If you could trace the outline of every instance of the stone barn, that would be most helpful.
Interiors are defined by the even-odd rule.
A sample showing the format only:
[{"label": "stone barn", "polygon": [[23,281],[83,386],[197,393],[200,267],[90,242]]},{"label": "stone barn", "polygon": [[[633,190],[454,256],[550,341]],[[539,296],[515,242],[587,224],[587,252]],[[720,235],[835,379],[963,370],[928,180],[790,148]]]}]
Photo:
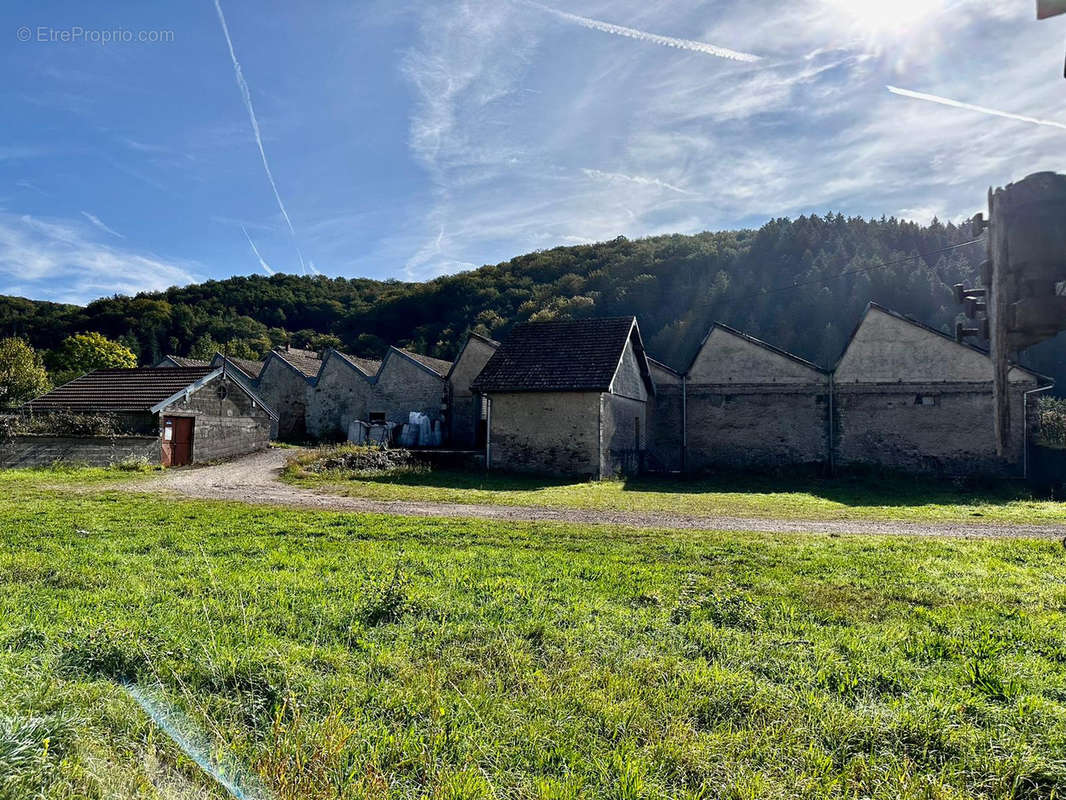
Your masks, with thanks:
[{"label": "stone barn", "polygon": [[407,423],[411,412],[425,413],[433,420],[442,420],[446,398],[446,377],[451,369],[453,363],[390,346],[377,373],[371,403],[367,410],[369,422],[392,422],[400,424]]},{"label": "stone barn", "polygon": [[278,416],[277,437],[281,439],[302,439],[306,433],[307,392],[323,364],[316,352],[287,348],[273,350],[268,354],[254,384],[257,391]]},{"label": "stone barn", "polygon": [[448,439],[450,446],[463,449],[483,448],[485,443],[487,410],[487,402],[481,395],[474,392],[470,386],[499,347],[499,342],[471,332],[447,376],[448,414]]},{"label": "stone barn", "polygon": [[375,405],[375,381],[382,362],[351,356],[331,348],[324,355],[319,373],[313,383],[307,387],[306,424],[308,434],[319,439],[330,440],[341,440],[346,439],[349,425],[354,420],[367,420],[371,406]]},{"label": "stone barn", "polygon": [[693,471],[715,468],[769,468],[787,466],[821,466],[827,463],[829,444],[829,377],[827,371],[799,357],[719,323],[711,327],[685,376],[685,465]]},{"label": "stone barn", "polygon": [[487,467],[491,468],[600,478],[638,472],[646,450],[648,400],[656,393],[635,317],[565,321],[533,322],[516,326],[471,385],[472,391],[488,397]]},{"label": "stone barn", "polygon": [[871,302],[850,339],[834,373],[834,462],[840,466],[870,465],[914,472],[930,472],[945,475],[1022,475],[1027,433],[1025,393],[1051,382],[1037,374],[1016,366],[1010,372],[1012,426],[1009,456],[997,458],[993,426],[992,363],[987,353],[971,346],[957,343],[953,337]]},{"label": "stone barn", "polygon": [[165,368],[111,369],[95,371],[64,385],[24,405],[21,412],[42,417],[72,413],[108,417],[121,433],[102,436],[40,435],[15,437],[0,450],[4,466],[37,466],[60,460],[100,466],[133,458],[144,458],[150,463],[177,466],[233,457],[267,448],[276,414],[242,383],[223,374],[222,368],[202,367]]}]

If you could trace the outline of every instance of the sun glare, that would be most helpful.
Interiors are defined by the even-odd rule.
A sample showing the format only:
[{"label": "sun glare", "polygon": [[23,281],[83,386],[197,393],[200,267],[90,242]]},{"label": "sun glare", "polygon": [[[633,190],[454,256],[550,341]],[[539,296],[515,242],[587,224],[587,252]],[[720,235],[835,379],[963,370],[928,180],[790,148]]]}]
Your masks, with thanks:
[{"label": "sun glare", "polygon": [[905,36],[914,27],[933,17],[943,6],[942,0],[893,0],[889,2],[882,0],[824,0],[834,14],[839,15],[839,22],[855,32],[870,38],[891,38]]}]

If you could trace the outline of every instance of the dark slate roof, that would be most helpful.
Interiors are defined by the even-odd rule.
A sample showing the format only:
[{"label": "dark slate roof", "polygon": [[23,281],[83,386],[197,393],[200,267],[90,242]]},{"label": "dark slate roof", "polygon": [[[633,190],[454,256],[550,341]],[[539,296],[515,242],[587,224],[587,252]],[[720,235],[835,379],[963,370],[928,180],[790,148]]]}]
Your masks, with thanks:
[{"label": "dark slate roof", "polygon": [[294,349],[280,350],[275,349],[271,352],[293,367],[305,377],[310,378],[316,377],[322,365],[321,359],[311,351]]},{"label": "dark slate roof", "polygon": [[155,405],[189,386],[214,371],[211,366],[193,367],[114,369],[97,370],[57,388],[23,406],[26,411],[44,411],[71,410],[85,412],[147,411]]},{"label": "dark slate roof", "polygon": [[[168,354],[155,366],[163,368],[178,367],[205,367],[210,365],[210,362],[198,359],[177,356]],[[170,362],[168,365],[163,362]]]},{"label": "dark slate roof", "polygon": [[372,377],[376,375],[382,363],[383,362],[354,356],[335,350],[333,352],[368,377]]},{"label": "dark slate roof", "polygon": [[409,357],[428,369],[441,377],[446,377],[452,366],[452,362],[423,355],[401,348],[395,348],[405,355]]},{"label": "dark slate roof", "polygon": [[635,322],[633,317],[563,321],[534,322],[517,325],[492,356],[472,385],[473,390],[484,392],[533,391],[607,391],[610,387]]}]

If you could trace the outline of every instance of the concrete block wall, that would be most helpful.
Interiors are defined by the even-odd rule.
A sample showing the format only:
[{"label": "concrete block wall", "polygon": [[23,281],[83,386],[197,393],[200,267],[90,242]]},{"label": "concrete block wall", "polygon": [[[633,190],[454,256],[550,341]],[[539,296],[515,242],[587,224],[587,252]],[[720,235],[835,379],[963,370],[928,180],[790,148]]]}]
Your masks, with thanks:
[{"label": "concrete block wall", "polygon": [[741,385],[689,384],[686,388],[687,420],[687,468],[694,471],[725,468],[772,468],[792,466],[819,466],[827,464],[829,453],[828,387],[820,384],[762,385]]},{"label": "concrete block wall", "polygon": [[226,379],[227,389],[225,398],[220,399],[217,390],[222,381],[215,381],[189,396],[169,406],[160,416],[160,425],[164,416],[185,416],[194,417],[192,462],[199,463],[230,458],[266,449],[269,445],[272,419],[260,404],[255,404],[232,379]]},{"label": "concrete block wall", "polygon": [[481,420],[481,398],[473,393],[470,388],[472,382],[480,373],[496,349],[495,344],[471,335],[452,368],[448,382],[448,420],[451,446],[459,448],[474,448],[477,443],[477,428]]},{"label": "concrete block wall", "polygon": [[834,463],[839,466],[874,466],[909,472],[959,475],[1021,476],[1026,433],[1022,423],[1024,398],[1019,388],[1011,398],[1012,430],[1010,453],[1004,458],[997,457],[993,429],[992,384],[975,385],[962,383],[912,384],[895,384],[840,385],[835,395],[834,418]]},{"label": "concrete block wall", "polygon": [[492,469],[497,470],[600,477],[600,445],[598,427],[601,398],[599,392],[532,392],[493,394],[490,418],[490,460]]},{"label": "concrete block wall", "polygon": [[308,435],[325,440],[346,440],[349,423],[355,419],[366,420],[375,395],[375,388],[372,382],[340,357],[330,356],[326,361],[316,383],[306,387],[306,427]]},{"label": "concrete block wall", "polygon": [[445,379],[430,372],[403,355],[391,350],[383,364],[374,387],[374,392],[368,403],[367,412],[384,412],[388,421],[407,424],[410,412],[421,412],[427,414],[431,419],[438,420],[443,417],[441,406],[445,399]]},{"label": "concrete block wall", "polygon": [[38,435],[16,435],[0,446],[0,466],[22,468],[49,466],[57,462],[101,467],[133,460],[143,459],[152,464],[159,464],[162,455],[159,436],[103,436],[69,437]]}]

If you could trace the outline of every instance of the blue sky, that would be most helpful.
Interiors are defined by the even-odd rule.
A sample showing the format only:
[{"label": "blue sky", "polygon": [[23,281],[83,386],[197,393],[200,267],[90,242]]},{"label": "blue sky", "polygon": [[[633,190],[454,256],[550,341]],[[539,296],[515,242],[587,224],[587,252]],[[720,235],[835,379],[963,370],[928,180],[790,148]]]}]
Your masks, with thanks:
[{"label": "blue sky", "polygon": [[[771,217],[835,211],[868,216],[957,219],[982,209],[987,189],[1042,169],[1063,170],[1066,130],[892,94],[889,85],[1052,122],[1066,123],[1062,71],[1066,16],[1037,23],[1033,3],[984,0],[797,0],[793,2],[658,0],[502,0],[279,3],[219,0],[260,133],[264,163],[214,0],[178,3],[7,3],[0,12],[5,72],[0,150],[0,293],[71,302],[265,270],[419,280],[499,261],[534,249],[627,236],[757,226]],[[95,42],[107,33],[135,41]]]}]

